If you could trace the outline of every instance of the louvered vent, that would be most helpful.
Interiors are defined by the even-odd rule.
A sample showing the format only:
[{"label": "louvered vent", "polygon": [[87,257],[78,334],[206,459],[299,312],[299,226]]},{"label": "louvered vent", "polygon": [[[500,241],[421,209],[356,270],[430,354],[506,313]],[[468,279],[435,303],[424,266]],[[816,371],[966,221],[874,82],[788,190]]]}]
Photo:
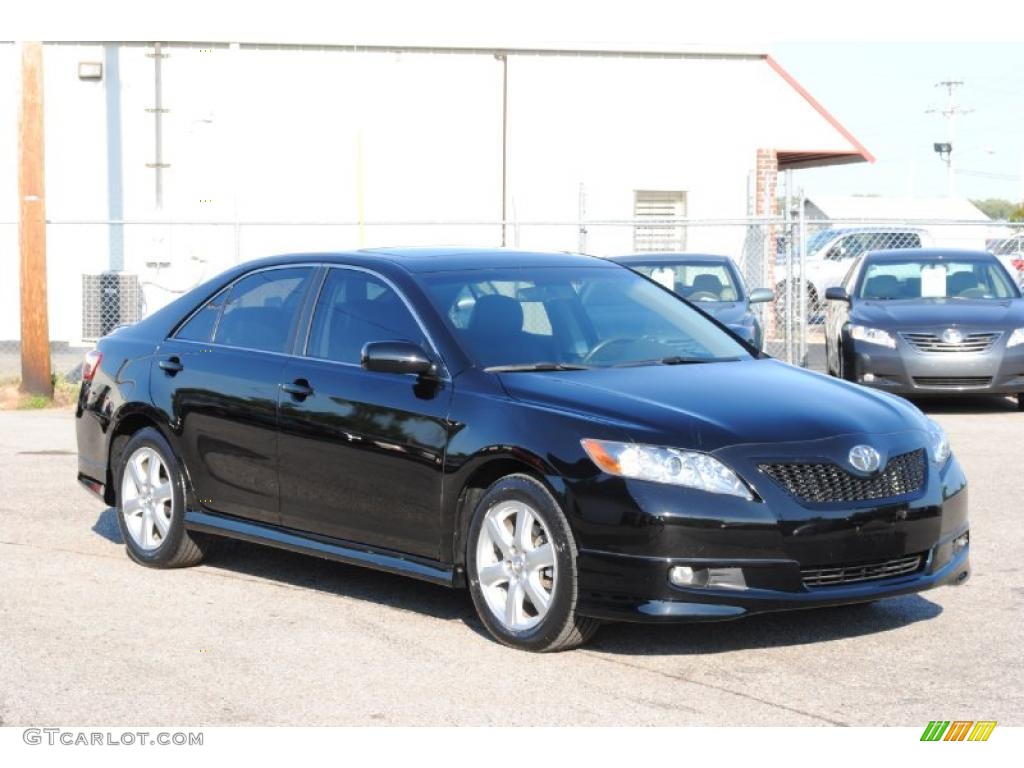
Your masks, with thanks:
[{"label": "louvered vent", "polygon": [[[634,226],[634,239],[633,248],[635,252],[651,252],[682,251],[686,250],[686,228],[683,222],[686,216],[686,193],[681,191],[654,191],[636,190],[634,200],[634,218],[638,221]],[[650,220],[649,224],[643,220]]]}]

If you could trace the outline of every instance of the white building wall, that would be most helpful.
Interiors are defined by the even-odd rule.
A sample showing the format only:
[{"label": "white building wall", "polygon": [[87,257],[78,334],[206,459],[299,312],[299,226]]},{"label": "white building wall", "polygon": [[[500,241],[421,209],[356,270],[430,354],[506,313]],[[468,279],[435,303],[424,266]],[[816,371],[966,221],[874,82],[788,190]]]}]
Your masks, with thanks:
[{"label": "white building wall", "polygon": [[[168,46],[163,64],[164,200],[156,206],[154,159],[154,63],[149,46],[123,45],[119,50],[124,219],[145,222],[124,228],[124,270],[141,275],[151,310],[234,261],[283,252],[348,249],[364,246],[431,244],[499,245],[501,200],[501,62],[489,54],[364,52]],[[758,148],[844,148],[837,132],[759,58],[729,60],[538,55],[509,56],[509,219],[509,243],[536,249],[577,249],[580,184],[584,187],[588,219],[631,219],[634,189],[685,190],[691,218],[739,218],[746,215],[748,182]],[[47,204],[48,226],[51,338],[74,340],[81,334],[81,274],[109,268],[111,228],[102,223],[108,217],[107,90],[112,85],[109,68],[102,83],[78,80],[78,61],[104,61],[103,45],[48,45],[45,49]],[[18,50],[0,45],[0,174],[15,179]],[[0,224],[3,282],[0,286],[0,339],[18,338],[16,229]],[[743,229],[690,228],[688,249],[737,253],[742,243]],[[631,228],[590,226],[587,250],[600,255],[632,250]],[[231,222],[360,221],[366,226],[287,226],[275,223],[235,227]],[[16,190],[0,188],[0,222],[17,220]],[[458,225],[376,226],[381,221],[464,222]],[[565,226],[529,226],[536,221],[571,223]]]}]

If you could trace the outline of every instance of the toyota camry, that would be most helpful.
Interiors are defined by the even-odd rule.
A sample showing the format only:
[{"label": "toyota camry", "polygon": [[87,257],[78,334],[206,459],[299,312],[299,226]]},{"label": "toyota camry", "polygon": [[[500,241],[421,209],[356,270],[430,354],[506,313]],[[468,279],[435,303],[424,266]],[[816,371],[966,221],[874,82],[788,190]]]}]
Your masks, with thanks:
[{"label": "toyota camry", "polygon": [[405,249],[283,256],[235,266],[138,322],[104,338],[86,356],[76,415],[80,481],[114,508],[128,555],[143,566],[171,568],[197,564],[223,538],[237,538],[468,590],[482,623],[497,640],[517,648],[546,652],[580,645],[605,621],[714,621],[773,611],[866,602],[964,582],[970,573],[966,481],[941,427],[903,399],[773,361],[670,291],[618,264],[579,255],[460,249]]}]

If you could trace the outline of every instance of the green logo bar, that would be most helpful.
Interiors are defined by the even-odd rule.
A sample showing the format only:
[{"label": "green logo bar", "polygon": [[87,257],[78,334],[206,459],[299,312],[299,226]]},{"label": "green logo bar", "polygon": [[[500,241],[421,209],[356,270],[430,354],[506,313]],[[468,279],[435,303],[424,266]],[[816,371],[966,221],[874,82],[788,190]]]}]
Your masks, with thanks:
[{"label": "green logo bar", "polygon": [[920,741],[939,741],[949,726],[950,721],[930,721],[921,737]]}]

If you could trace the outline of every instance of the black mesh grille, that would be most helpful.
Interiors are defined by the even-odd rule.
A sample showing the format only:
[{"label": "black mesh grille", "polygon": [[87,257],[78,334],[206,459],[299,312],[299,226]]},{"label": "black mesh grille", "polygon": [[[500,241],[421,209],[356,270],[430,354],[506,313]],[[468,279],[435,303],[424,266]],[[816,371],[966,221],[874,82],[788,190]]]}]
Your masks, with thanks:
[{"label": "black mesh grille", "polygon": [[821,566],[800,569],[803,585],[812,588],[854,583],[895,577],[915,573],[920,569],[924,561],[923,555],[912,555],[904,557],[881,561],[851,564]]},{"label": "black mesh grille", "polygon": [[863,477],[851,474],[835,463],[787,463],[759,465],[760,470],[772,478],[790,494],[801,501],[815,503],[846,502],[892,498],[917,492],[924,485],[926,461],[924,448],[893,457],[881,473],[868,477]]}]

